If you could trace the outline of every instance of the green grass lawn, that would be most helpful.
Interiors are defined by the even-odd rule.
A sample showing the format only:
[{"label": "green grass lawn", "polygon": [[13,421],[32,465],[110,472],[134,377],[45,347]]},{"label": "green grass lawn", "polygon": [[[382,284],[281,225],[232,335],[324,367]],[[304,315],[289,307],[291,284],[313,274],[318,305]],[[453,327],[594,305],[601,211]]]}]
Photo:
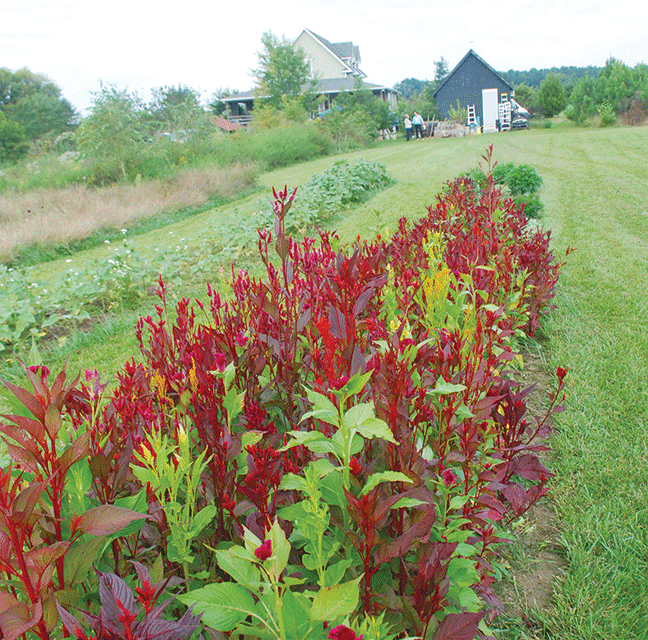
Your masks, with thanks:
[{"label": "green grass lawn", "polygon": [[[555,479],[552,496],[561,532],[561,547],[567,564],[566,575],[558,582],[552,605],[542,611],[533,612],[543,630],[516,630],[514,637],[569,640],[648,639],[648,333],[646,329],[648,294],[648,128],[579,129],[566,125],[553,128],[451,139],[388,143],[344,156],[384,162],[398,184],[329,224],[346,240],[375,233],[376,226],[394,228],[399,217],[419,218],[447,180],[475,166],[490,143],[497,161],[532,164],[545,181],[539,194],[546,207],[542,224],[551,229],[557,253],[575,247],[563,272],[555,302],[557,307],[542,330],[542,350],[551,369],[558,365],[570,367],[566,412],[559,414],[553,440]],[[135,351],[132,316],[50,358],[57,363],[69,356],[69,370],[95,366],[108,377]],[[258,195],[236,204],[201,213],[185,221],[132,239],[135,246],[143,251],[181,237],[190,251],[203,249],[205,234],[219,229],[235,207],[237,216],[252,215]],[[338,158],[326,158],[262,175],[265,186],[295,187],[332,165]],[[63,261],[43,265],[43,275],[67,267]],[[107,256],[107,248],[100,247],[74,259]],[[218,274],[205,274],[205,279],[216,279]]]}]

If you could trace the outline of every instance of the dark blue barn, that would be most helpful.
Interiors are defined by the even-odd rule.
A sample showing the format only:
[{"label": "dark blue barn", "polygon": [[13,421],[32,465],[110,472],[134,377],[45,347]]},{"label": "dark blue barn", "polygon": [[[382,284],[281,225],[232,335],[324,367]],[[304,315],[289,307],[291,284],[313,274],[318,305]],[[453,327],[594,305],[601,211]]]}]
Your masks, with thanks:
[{"label": "dark blue barn", "polygon": [[434,93],[438,110],[443,118],[447,118],[450,107],[457,108],[457,100],[461,108],[467,108],[474,105],[477,122],[481,124],[484,131],[491,131],[495,129],[498,113],[498,106],[504,93],[508,99],[514,94],[514,87],[500,75],[478,55],[471,49],[441,83]]}]

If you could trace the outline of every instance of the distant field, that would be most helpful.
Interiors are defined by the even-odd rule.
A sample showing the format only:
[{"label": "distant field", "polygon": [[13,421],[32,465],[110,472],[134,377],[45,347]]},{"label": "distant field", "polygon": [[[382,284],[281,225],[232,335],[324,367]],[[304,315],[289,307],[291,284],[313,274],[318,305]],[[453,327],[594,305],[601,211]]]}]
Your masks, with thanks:
[{"label": "distant field", "polygon": [[[549,371],[558,365],[570,368],[566,411],[560,414],[553,441],[554,454],[551,466],[556,470],[553,498],[561,532],[559,548],[567,563],[566,575],[557,584],[553,603],[545,610],[528,612],[534,631],[509,629],[507,637],[571,640],[648,638],[648,332],[646,328],[648,301],[648,128],[577,129],[568,126],[466,138],[390,143],[344,157],[383,161],[398,183],[331,224],[344,240],[373,234],[377,228],[394,227],[402,215],[414,220],[422,214],[448,179],[475,166],[490,143],[497,161],[531,164],[545,180],[540,196],[546,207],[543,225],[551,230],[558,253],[573,245],[574,249],[560,281],[555,310],[538,340]],[[70,358],[69,369],[95,366],[108,377],[134,352],[133,332],[128,322],[109,327],[100,336],[52,359]],[[187,251],[204,249],[204,231],[217,229],[227,214],[252,215],[255,200],[207,211],[183,222],[131,239],[141,252],[182,237]],[[331,157],[262,175],[260,181],[268,187],[298,186],[339,159]],[[42,277],[66,268],[65,260],[42,265]],[[108,257],[109,248],[101,246],[74,260]],[[204,276],[217,281],[218,273]]]}]

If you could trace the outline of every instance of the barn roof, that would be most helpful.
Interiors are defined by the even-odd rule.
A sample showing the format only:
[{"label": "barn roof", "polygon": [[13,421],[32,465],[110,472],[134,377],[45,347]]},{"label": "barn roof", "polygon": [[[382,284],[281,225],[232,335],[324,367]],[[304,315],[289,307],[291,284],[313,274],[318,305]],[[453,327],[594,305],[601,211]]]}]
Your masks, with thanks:
[{"label": "barn roof", "polygon": [[474,50],[470,49],[467,53],[448,75],[443,80],[433,93],[434,97],[441,90],[448,81],[458,70],[468,58],[472,56],[474,58],[483,66],[498,78],[501,82],[509,87],[512,92],[514,90],[514,86],[504,78],[499,73],[477,54]]}]

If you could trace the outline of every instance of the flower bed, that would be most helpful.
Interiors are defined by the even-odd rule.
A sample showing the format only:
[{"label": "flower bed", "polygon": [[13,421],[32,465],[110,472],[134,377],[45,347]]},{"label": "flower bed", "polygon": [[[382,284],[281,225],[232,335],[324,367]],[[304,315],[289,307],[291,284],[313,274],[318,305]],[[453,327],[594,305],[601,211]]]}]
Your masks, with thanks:
[{"label": "flower bed", "polygon": [[[98,600],[115,603],[91,621],[125,638],[145,637],[145,619],[161,638],[173,628],[178,638],[193,634],[193,613],[212,629],[251,637],[291,639],[419,637],[437,639],[489,637],[488,622],[499,606],[493,587],[504,571],[498,559],[508,524],[545,494],[551,473],[537,457],[549,432],[548,419],[562,399],[566,371],[560,368],[545,416],[526,416],[527,389],[515,381],[518,335],[533,332],[550,304],[561,264],[551,252],[549,233],[528,227],[523,213],[492,184],[490,149],[487,185],[481,193],[465,178],[449,183],[425,217],[412,226],[403,220],[394,236],[339,248],[337,238],[325,233],[298,243],[286,235],[284,221],[294,197],[287,189],[275,194],[275,230],[259,232],[258,252],[266,268],[265,279],[254,279],[244,272],[233,274],[227,299],[209,288],[209,304],[181,300],[172,315],[167,308],[163,281],[155,317],[141,318],[137,330],[144,362],[126,362],[115,390],[107,395],[97,375],[86,372],[85,383],[67,383],[64,371],[52,382],[46,368],[27,370],[34,392],[9,385],[31,417],[7,416],[2,426],[14,464],[0,476],[0,565],[10,578],[0,600],[0,629],[11,639],[28,630],[45,640],[58,624],[57,606],[92,610]],[[180,601],[193,607],[188,615],[178,603],[166,609],[177,626],[165,631],[153,597],[183,582]],[[63,612],[65,627],[79,638],[93,636]]]}]

